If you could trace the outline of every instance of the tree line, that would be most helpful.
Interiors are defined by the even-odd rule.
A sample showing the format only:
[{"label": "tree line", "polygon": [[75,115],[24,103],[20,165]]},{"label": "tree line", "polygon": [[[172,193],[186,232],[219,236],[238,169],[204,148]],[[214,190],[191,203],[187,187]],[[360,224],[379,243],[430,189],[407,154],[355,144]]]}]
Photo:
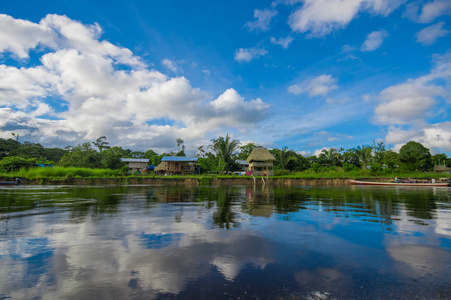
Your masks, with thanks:
[{"label": "tree line", "polygon": [[[337,148],[324,149],[319,156],[304,156],[287,147],[270,149],[269,152],[273,154],[276,160],[273,168],[281,174],[285,172],[299,172],[310,169],[316,172],[327,169],[342,168],[345,172],[360,169],[369,169],[376,173],[385,170],[390,171],[431,171],[435,165],[442,165],[451,166],[451,160],[445,153],[431,155],[430,150],[418,142],[410,141],[402,147],[398,153],[387,149],[383,142],[359,146],[349,149]],[[185,156],[185,148],[184,141],[179,137],[175,142],[178,151],[159,154],[150,149],[146,151],[135,151],[117,146],[111,146],[104,135],[100,137],[95,141],[83,143],[76,146],[68,146],[63,149],[59,148],[46,148],[38,143],[22,142],[14,135],[15,139],[0,139],[0,171],[10,171],[33,166],[39,163],[56,165],[64,167],[119,169],[126,167],[120,158],[142,158],[149,159],[149,163],[156,166],[160,163],[163,156]],[[198,159],[198,166],[202,172],[237,171],[241,168],[237,160],[246,160],[254,148],[262,146],[254,143],[242,145],[239,140],[234,140],[228,134],[211,140],[211,144],[198,147],[195,155]]]}]

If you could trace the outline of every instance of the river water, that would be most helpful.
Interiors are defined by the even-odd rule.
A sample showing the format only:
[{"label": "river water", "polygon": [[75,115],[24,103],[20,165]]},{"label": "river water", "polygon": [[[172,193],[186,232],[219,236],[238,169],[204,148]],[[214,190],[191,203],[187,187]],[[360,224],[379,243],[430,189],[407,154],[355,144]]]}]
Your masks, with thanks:
[{"label": "river water", "polygon": [[23,186],[0,188],[0,299],[451,299],[451,188],[368,187],[258,187],[110,186]]}]

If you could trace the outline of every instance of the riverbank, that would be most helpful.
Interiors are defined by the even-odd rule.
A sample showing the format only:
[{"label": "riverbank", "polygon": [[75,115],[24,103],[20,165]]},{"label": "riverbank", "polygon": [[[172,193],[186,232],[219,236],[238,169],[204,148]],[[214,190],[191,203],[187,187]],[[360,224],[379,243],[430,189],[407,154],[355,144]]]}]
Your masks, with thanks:
[{"label": "riverbank", "polygon": [[[254,185],[253,177],[174,177],[148,177],[138,176],[136,177],[96,178],[62,178],[58,179],[52,178],[48,178],[24,179],[22,185],[178,185],[201,186],[221,186],[244,185]],[[269,184],[274,185],[293,186],[334,186],[347,185],[350,178],[285,178],[287,177],[280,178],[277,177],[269,179]],[[265,184],[268,184],[267,178],[256,178],[255,183],[258,185],[263,185],[265,179]],[[388,180],[387,178],[371,178],[372,181],[381,181]],[[6,181],[14,179],[2,177],[0,181]]]}]

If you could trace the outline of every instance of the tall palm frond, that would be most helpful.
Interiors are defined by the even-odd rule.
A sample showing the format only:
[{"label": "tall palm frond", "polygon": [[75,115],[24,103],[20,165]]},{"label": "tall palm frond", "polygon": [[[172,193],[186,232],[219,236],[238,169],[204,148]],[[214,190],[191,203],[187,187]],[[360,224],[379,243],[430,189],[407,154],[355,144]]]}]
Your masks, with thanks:
[{"label": "tall palm frond", "polygon": [[212,140],[213,144],[208,147],[215,152],[221,165],[221,169],[223,169],[230,163],[232,159],[231,159],[234,152],[239,149],[240,145],[240,144],[239,140],[232,140],[230,136],[227,134],[225,138],[224,137],[220,137]]}]

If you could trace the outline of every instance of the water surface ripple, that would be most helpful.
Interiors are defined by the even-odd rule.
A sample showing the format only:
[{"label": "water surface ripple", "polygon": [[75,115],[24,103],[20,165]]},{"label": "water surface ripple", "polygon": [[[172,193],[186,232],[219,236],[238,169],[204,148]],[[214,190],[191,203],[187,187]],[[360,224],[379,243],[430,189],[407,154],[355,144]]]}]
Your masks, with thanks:
[{"label": "water surface ripple", "polygon": [[380,299],[451,299],[451,188],[356,187],[258,187],[110,186],[81,187],[77,186],[0,187],[0,299]]}]

